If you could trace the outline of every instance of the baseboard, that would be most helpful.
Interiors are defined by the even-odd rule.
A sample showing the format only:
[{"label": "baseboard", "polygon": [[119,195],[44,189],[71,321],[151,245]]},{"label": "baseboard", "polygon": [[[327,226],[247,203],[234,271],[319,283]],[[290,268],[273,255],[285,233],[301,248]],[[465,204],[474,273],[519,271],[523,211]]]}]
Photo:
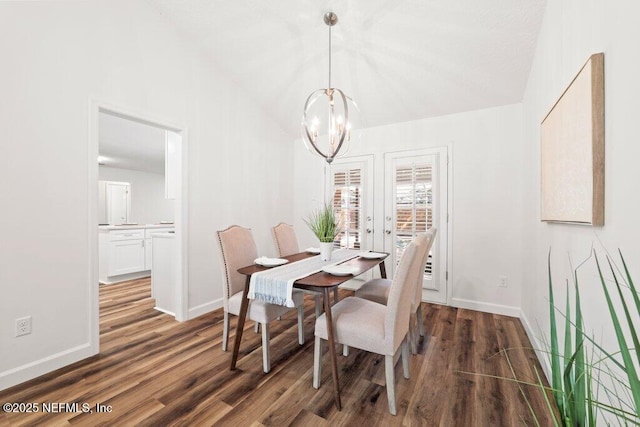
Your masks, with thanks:
[{"label": "baseboard", "polygon": [[519,316],[522,324],[535,352],[540,364],[543,369],[548,381],[550,381],[551,375],[551,370],[549,362],[548,354],[545,349],[544,343],[540,342],[533,329],[528,319],[522,310]]},{"label": "baseboard", "polygon": [[58,353],[0,373],[0,391],[24,382],[66,366],[97,354],[92,350],[90,342]]},{"label": "baseboard", "polygon": [[188,312],[188,316],[187,320],[193,319],[207,313],[220,308],[223,307],[223,299],[221,298],[216,300],[205,303],[189,309]]},{"label": "baseboard", "polygon": [[171,311],[155,306],[154,309],[161,312],[172,316],[175,317],[175,313]]},{"label": "baseboard", "polygon": [[115,276],[110,276],[106,278],[102,278],[99,280],[99,284],[104,285],[108,285],[120,283],[124,281],[132,280],[141,278],[150,277],[151,273],[150,269],[145,271],[131,273]]},{"label": "baseboard", "polygon": [[455,298],[451,299],[451,305],[454,307],[467,309],[513,317],[520,317],[521,313],[520,307],[502,305],[477,301]]}]

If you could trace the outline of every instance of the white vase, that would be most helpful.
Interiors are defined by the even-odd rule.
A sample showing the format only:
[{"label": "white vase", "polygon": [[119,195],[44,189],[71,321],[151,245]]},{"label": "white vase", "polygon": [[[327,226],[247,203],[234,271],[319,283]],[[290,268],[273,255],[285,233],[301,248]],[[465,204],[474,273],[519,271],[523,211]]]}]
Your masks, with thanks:
[{"label": "white vase", "polygon": [[326,261],[327,261],[331,260],[331,256],[333,248],[333,242],[320,242],[320,252],[321,260]]}]

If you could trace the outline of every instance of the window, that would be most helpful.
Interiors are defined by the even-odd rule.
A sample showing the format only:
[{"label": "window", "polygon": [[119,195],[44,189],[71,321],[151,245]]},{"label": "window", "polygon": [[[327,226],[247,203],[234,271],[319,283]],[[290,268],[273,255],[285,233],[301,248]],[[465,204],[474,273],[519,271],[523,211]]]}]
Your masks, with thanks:
[{"label": "window", "polygon": [[362,186],[361,167],[346,167],[333,171],[333,198],[332,202],[335,213],[339,221],[342,231],[336,238],[335,245],[342,248],[357,249],[361,249],[362,245],[362,194],[363,190]]}]

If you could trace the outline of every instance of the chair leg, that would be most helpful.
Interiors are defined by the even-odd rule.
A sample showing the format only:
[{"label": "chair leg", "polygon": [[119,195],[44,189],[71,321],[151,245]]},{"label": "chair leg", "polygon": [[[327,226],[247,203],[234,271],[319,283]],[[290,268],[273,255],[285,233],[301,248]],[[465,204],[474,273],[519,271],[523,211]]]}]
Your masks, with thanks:
[{"label": "chair leg", "polygon": [[315,311],[316,319],[320,317],[322,313],[322,303],[321,296],[320,294],[316,294],[315,297]]},{"label": "chair leg", "polygon": [[321,337],[315,336],[314,353],[314,358],[313,381],[313,386],[315,389],[319,389],[322,372],[322,361],[323,343]]},{"label": "chair leg", "polygon": [[409,349],[408,340],[406,336],[401,345],[402,356],[403,374],[405,379],[409,379],[410,378],[409,367]]},{"label": "chair leg", "polygon": [[226,352],[227,350],[228,345],[229,327],[229,314],[226,310],[223,316],[223,333],[222,346],[222,350]]},{"label": "chair leg", "polygon": [[271,367],[270,364],[270,351],[269,344],[270,340],[269,331],[269,327],[267,323],[262,323],[262,336],[263,358],[263,369],[265,373],[269,372]]},{"label": "chair leg", "polygon": [[304,306],[300,304],[297,308],[298,316],[298,333],[299,345],[303,345],[305,340],[304,337]]},{"label": "chair leg", "polygon": [[344,357],[348,357],[349,355],[349,346],[347,345],[343,345],[343,355]]},{"label": "chair leg", "polygon": [[421,304],[419,304],[416,312],[417,314],[418,327],[419,335],[422,337],[426,336],[425,335],[424,326],[423,321],[422,308]]},{"label": "chair leg", "polygon": [[388,400],[389,407],[389,411],[392,415],[396,415],[395,387],[394,370],[394,355],[385,355],[385,367],[386,385]]},{"label": "chair leg", "polygon": [[254,329],[254,333],[258,334],[260,330],[259,328],[260,324],[257,322],[255,322]]},{"label": "chair leg", "polygon": [[411,350],[412,354],[417,354],[417,347],[418,339],[416,335],[417,334],[416,327],[414,321],[416,321],[416,316],[413,312],[410,316],[409,327],[408,335],[407,336],[409,340],[411,346]]}]

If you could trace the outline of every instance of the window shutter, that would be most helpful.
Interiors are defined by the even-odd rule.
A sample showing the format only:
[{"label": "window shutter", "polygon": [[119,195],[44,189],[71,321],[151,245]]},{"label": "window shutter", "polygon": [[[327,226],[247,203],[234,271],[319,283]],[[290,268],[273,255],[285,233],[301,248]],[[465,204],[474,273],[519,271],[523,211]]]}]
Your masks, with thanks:
[{"label": "window shutter", "polygon": [[[396,219],[395,229],[396,241],[396,260],[400,259],[405,248],[417,234],[426,232],[433,226],[433,219],[432,164],[428,163],[404,165],[397,168],[395,177],[396,193],[395,207]],[[430,252],[425,270],[425,279],[431,279],[432,269],[432,256]]]},{"label": "window shutter", "polygon": [[333,173],[333,208],[342,230],[336,238],[335,245],[342,248],[361,249],[362,233],[362,196],[363,192],[362,183],[362,169],[358,167],[338,170]]}]

